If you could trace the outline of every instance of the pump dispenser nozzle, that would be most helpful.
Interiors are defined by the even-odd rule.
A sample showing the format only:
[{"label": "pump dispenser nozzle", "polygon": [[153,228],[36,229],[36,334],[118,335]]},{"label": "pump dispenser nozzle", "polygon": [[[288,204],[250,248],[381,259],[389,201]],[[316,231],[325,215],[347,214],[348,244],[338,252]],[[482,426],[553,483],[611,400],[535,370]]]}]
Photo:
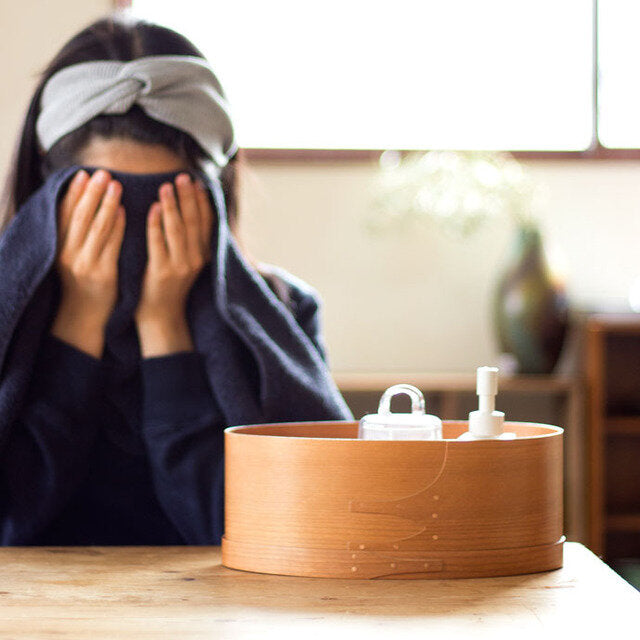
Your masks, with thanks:
[{"label": "pump dispenser nozzle", "polygon": [[479,409],[469,414],[469,431],[461,435],[459,439],[467,440],[486,439],[511,439],[516,437],[514,433],[504,433],[504,413],[495,410],[495,399],[498,389],[498,368],[485,366],[477,368],[477,380],[476,387],[479,398]]}]

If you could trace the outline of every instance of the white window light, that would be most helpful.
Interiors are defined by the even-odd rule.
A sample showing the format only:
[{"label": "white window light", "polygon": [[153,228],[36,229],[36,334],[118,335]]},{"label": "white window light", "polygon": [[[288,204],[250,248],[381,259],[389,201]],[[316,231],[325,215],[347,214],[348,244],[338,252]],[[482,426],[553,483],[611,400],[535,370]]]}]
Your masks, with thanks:
[{"label": "white window light", "polygon": [[382,2],[359,0],[325,0],[319,2],[240,0],[133,0],[133,14],[171,27],[187,35],[206,55],[223,84],[231,103],[241,146],[253,148],[405,149],[442,148],[534,150],[584,150],[592,144],[593,46],[593,13],[587,0],[539,0],[532,2],[505,0],[400,0]]}]

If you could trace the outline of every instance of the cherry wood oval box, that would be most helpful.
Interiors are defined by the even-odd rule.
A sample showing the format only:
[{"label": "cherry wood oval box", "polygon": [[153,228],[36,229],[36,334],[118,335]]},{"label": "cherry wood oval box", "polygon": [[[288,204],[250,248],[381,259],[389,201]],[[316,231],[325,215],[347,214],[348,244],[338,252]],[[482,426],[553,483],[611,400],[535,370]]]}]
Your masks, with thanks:
[{"label": "cherry wood oval box", "polygon": [[456,441],[467,428],[467,422],[444,422],[442,441],[381,441],[357,440],[357,422],[311,422],[231,427],[225,431],[225,533],[222,543],[223,564],[229,568],[285,575],[340,578],[451,578],[500,576],[544,571],[562,567],[563,538],[562,428],[532,423],[507,423],[504,430],[517,433],[514,440]]}]

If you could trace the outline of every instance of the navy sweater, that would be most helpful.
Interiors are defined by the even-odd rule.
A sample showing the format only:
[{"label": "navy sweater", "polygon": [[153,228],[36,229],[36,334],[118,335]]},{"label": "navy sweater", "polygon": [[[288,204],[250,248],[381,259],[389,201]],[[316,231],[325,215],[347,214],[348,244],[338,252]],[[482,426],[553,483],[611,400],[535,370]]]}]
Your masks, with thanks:
[{"label": "navy sweater", "polygon": [[[122,416],[101,394],[102,362],[51,336],[45,339],[21,416],[2,452],[0,467],[3,501],[2,544],[87,545],[218,544],[223,531],[223,418],[211,392],[200,353],[186,352],[141,360],[141,415]],[[138,420],[140,429],[131,429]]]},{"label": "navy sweater", "polygon": [[279,267],[257,270],[245,259],[227,225],[223,190],[217,179],[206,182],[218,219],[211,239],[212,259],[193,286],[185,309],[195,351],[141,361],[134,319],[146,262],[146,213],[162,182],[174,180],[175,174],[111,174],[122,183],[127,223],[118,265],[119,296],[105,331],[105,351],[98,361],[47,335],[60,298],[54,269],[57,252],[57,204],[77,166],[53,173],[20,209],[0,238],[0,507],[0,545],[59,544],[218,544],[223,530],[223,428],[232,425],[314,420],[348,420],[353,419],[327,368],[319,321],[320,301],[316,291]]}]

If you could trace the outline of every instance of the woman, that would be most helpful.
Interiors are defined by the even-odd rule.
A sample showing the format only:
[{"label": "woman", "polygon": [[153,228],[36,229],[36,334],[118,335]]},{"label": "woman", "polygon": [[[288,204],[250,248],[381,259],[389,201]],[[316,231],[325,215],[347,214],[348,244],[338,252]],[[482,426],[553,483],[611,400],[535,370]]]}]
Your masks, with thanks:
[{"label": "woman", "polygon": [[318,298],[310,287],[281,269],[263,265],[261,273],[242,255],[232,234],[238,222],[233,179],[238,156],[223,90],[200,52],[181,35],[155,25],[111,17],[97,22],[74,37],[48,66],[30,104],[14,164],[0,248],[0,425],[0,531],[2,544],[218,544],[223,532],[223,429],[229,425],[279,421],[350,419],[350,413],[327,372],[318,320]]}]

